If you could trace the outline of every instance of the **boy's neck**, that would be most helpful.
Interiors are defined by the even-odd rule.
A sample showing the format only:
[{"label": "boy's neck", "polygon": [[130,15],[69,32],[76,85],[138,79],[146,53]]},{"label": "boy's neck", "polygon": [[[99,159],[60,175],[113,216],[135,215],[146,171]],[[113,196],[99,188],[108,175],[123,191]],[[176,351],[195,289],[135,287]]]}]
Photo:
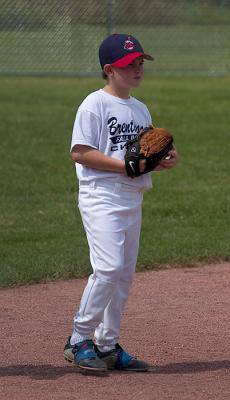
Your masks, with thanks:
[{"label": "boy's neck", "polygon": [[116,97],[122,98],[125,99],[129,99],[130,95],[130,90],[127,88],[115,87],[117,86],[112,85],[109,83],[107,83],[103,89],[106,92]]}]

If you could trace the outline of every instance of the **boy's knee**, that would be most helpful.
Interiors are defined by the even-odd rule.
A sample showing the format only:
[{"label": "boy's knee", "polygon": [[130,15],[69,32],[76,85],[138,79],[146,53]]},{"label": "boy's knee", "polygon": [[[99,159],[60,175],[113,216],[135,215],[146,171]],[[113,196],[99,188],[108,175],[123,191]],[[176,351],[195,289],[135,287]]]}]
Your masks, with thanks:
[{"label": "boy's knee", "polygon": [[116,266],[104,268],[101,267],[96,269],[95,272],[95,276],[96,274],[97,278],[103,281],[111,284],[115,284],[120,281],[124,268],[120,265],[116,265]]}]

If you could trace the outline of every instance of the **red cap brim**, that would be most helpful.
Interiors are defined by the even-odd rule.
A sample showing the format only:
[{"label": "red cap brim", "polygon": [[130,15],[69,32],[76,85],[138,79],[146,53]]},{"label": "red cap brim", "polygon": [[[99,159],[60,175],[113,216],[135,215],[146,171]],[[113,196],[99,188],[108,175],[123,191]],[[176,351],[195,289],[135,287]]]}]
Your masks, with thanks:
[{"label": "red cap brim", "polygon": [[137,58],[142,56],[144,59],[151,60],[151,61],[155,59],[150,55],[140,52],[136,52],[127,55],[111,64],[113,66],[119,68],[123,68],[127,66],[131,63]]}]

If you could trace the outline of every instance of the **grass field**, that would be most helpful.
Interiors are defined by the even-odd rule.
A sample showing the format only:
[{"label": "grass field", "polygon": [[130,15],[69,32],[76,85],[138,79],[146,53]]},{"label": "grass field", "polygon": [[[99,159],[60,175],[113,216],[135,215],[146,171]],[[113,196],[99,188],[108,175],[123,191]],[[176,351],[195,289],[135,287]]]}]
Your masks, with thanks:
[{"label": "grass field", "polygon": [[[87,244],[75,202],[77,188],[74,169],[69,156],[69,149],[72,127],[77,106],[89,92],[101,86],[100,78],[2,78],[0,80],[1,91],[0,96],[0,136],[1,140],[0,153],[0,207],[1,211],[0,218],[0,286],[20,284],[43,281],[50,279],[84,276],[90,271]],[[145,195],[143,210],[143,224],[138,269],[161,267],[179,265],[190,265],[200,262],[211,262],[230,259],[229,225],[230,213],[230,182],[229,178],[230,162],[229,108],[230,94],[230,77],[148,77],[142,87],[136,90],[134,94],[146,103],[155,119],[156,125],[167,127],[174,135],[177,147],[181,156],[180,166],[172,170],[153,174],[154,188]]]}]

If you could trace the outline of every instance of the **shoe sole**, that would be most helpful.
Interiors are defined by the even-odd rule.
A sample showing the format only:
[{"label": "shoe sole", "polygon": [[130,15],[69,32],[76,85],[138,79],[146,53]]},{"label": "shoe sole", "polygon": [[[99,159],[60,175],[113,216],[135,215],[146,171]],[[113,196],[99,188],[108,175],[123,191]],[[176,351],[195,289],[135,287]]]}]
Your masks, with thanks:
[{"label": "shoe sole", "polygon": [[[118,369],[114,368],[102,369],[96,369],[90,368],[79,366],[76,364],[77,367],[82,369],[96,371],[115,371],[139,372],[148,372],[149,370],[149,368],[138,369],[130,368]],[[70,356],[69,357],[65,354],[64,353],[64,357],[66,361],[73,364],[74,363],[74,359]]]},{"label": "shoe sole", "polygon": [[73,359],[68,357],[65,355],[64,354],[64,358],[67,362],[72,363],[75,361]]},{"label": "shoe sole", "polygon": [[65,355],[64,354],[64,359],[68,362],[75,365],[78,368],[84,371],[86,371],[91,372],[89,371],[95,372],[104,373],[108,372],[108,369],[106,368],[95,368],[83,366],[79,365],[74,362],[74,359],[71,358]]}]

